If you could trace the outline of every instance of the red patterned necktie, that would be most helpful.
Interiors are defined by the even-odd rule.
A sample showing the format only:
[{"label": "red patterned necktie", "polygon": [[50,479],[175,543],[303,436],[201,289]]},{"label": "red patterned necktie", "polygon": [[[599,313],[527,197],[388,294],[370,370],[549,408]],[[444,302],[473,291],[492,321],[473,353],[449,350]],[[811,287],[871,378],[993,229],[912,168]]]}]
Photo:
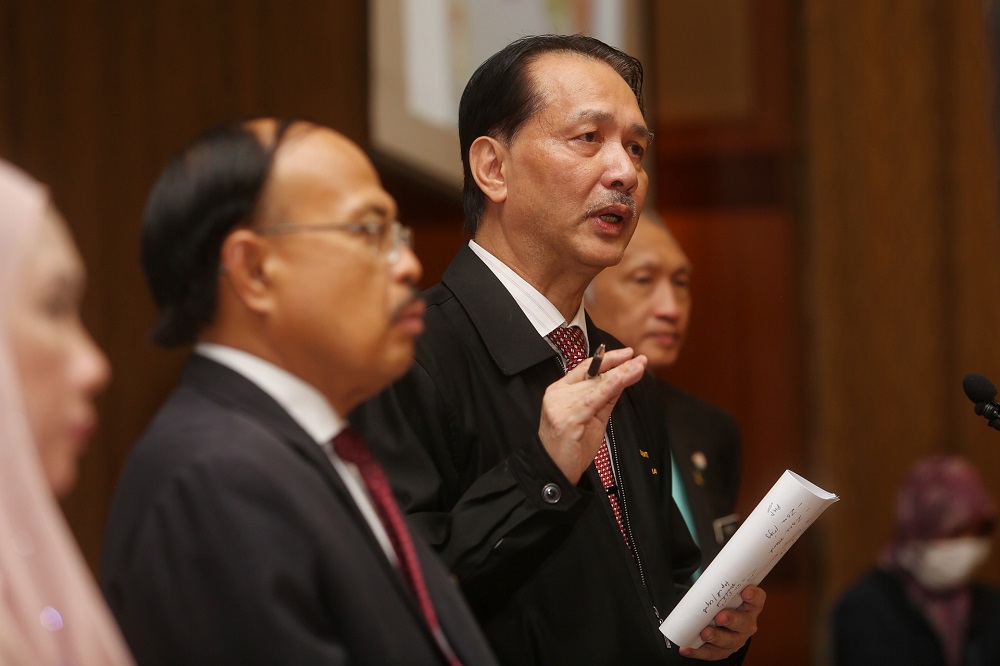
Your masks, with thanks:
[{"label": "red patterned necktie", "polygon": [[347,427],[333,439],[333,447],[339,458],[356,465],[394,549],[405,579],[416,598],[431,631],[451,666],[462,666],[460,662],[445,639],[428,592],[413,542],[402,514],[396,502],[387,478],[380,464],[371,453],[367,444],[358,432],[351,427]]},{"label": "red patterned necktie", "polygon": [[[565,360],[565,371],[568,372],[581,363],[586,357],[583,332],[580,327],[576,326],[565,327],[561,326],[546,336],[561,352]],[[611,467],[606,438],[595,457],[594,463],[598,471],[602,484],[606,491],[617,522],[627,545],[629,542],[617,493],[617,489]]]}]

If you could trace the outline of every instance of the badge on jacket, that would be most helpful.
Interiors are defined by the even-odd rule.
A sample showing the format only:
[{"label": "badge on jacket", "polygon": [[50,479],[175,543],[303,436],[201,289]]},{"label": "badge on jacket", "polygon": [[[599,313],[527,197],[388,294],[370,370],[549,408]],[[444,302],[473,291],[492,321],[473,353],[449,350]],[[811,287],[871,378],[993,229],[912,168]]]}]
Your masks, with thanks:
[{"label": "badge on jacket", "polygon": [[740,523],[740,516],[736,513],[731,514],[718,518],[713,521],[713,530],[716,541],[719,546],[724,546],[736,531]]},{"label": "badge on jacket", "polygon": [[708,463],[707,458],[702,451],[696,451],[691,455],[691,459],[694,469],[692,473],[694,481],[697,486],[703,486],[705,482],[704,473],[707,468]]}]

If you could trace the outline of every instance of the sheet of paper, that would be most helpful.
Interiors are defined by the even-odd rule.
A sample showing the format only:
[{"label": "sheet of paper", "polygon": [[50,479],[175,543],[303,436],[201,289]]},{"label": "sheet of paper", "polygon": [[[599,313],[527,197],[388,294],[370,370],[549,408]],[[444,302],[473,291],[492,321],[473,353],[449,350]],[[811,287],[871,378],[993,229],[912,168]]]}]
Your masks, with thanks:
[{"label": "sheet of paper", "polygon": [[786,470],[661,625],[660,630],[668,639],[679,646],[697,648],[704,644],[699,635],[721,609],[738,607],[742,601],[739,594],[748,585],[757,585],[820,514],[839,498],[791,471]]}]

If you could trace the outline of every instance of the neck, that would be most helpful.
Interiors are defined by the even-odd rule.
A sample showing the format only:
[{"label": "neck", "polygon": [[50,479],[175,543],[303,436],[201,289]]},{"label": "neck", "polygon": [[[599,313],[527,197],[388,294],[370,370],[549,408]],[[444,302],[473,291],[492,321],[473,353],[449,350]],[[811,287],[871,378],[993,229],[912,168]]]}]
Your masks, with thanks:
[{"label": "neck", "polygon": [[[221,297],[213,322],[204,328],[198,336],[199,341],[224,345],[249,353],[288,372],[318,391],[337,414],[346,415],[362,402],[376,393],[384,384],[374,387],[358,384],[359,376],[352,373],[326,372],[319,368],[315,358],[298,353],[299,347],[286,341],[292,339],[275,326],[279,323],[273,317],[251,311],[235,303],[227,297]],[[336,367],[341,359],[328,362],[330,367]]]},{"label": "neck", "polygon": [[532,282],[533,286],[549,300],[559,311],[567,322],[571,321],[578,313],[588,281],[581,285],[576,282],[568,285],[565,280],[561,281],[556,279],[547,283],[544,287]]},{"label": "neck", "polygon": [[520,248],[506,242],[506,238],[501,234],[480,233],[475,236],[475,242],[507,266],[534,288],[553,304],[567,321],[571,321],[577,314],[585,292],[596,273],[577,273],[567,272],[564,267],[548,259],[544,253],[532,251],[531,248]]},{"label": "neck", "polygon": [[199,342],[218,344],[248,353],[285,371],[312,387],[324,398],[331,409],[337,414],[343,416],[351,412],[355,407],[368,398],[372,397],[377,391],[336,381],[336,373],[315,373],[315,363],[302,363],[301,359],[281,353],[281,349],[260,340],[222,335],[204,334],[199,337]]}]

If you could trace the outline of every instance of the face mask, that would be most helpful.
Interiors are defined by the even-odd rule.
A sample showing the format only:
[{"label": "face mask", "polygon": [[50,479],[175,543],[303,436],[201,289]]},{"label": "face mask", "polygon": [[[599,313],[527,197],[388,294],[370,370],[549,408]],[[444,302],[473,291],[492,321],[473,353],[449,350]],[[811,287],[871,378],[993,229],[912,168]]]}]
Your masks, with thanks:
[{"label": "face mask", "polygon": [[954,589],[963,585],[969,581],[975,569],[987,559],[990,549],[990,540],[985,537],[962,537],[957,538],[920,542],[914,542],[901,547],[897,557],[901,566],[912,574],[923,587],[930,591],[942,591]]}]

